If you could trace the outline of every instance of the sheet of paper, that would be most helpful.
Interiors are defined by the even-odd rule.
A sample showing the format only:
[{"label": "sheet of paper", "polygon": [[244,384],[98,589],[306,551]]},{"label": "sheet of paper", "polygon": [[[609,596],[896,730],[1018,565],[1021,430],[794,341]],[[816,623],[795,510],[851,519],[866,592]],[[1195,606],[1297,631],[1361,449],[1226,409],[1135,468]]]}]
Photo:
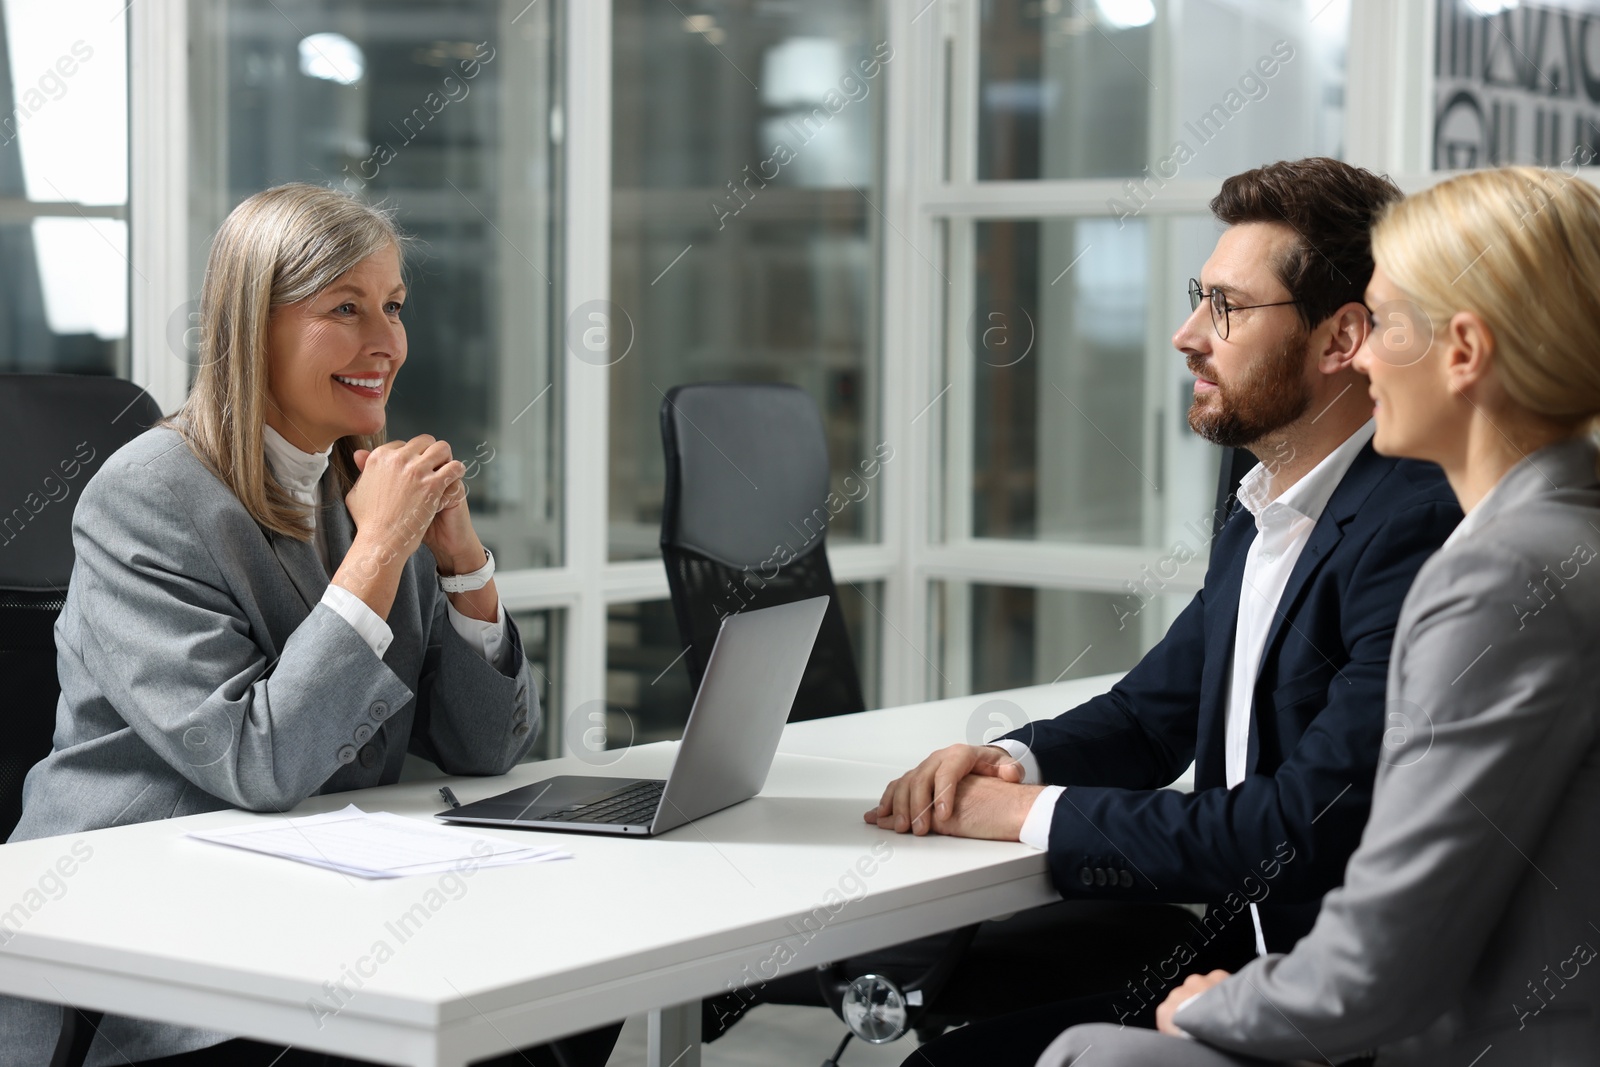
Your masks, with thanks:
[{"label": "sheet of paper", "polygon": [[571,853],[547,846],[525,846],[458,828],[427,823],[384,812],[368,813],[351,804],[341,811],[314,816],[260,821],[238,827],[190,832],[188,836],[205,841],[276,856],[367,878],[388,878],[458,871],[469,865],[485,867],[571,858]]}]

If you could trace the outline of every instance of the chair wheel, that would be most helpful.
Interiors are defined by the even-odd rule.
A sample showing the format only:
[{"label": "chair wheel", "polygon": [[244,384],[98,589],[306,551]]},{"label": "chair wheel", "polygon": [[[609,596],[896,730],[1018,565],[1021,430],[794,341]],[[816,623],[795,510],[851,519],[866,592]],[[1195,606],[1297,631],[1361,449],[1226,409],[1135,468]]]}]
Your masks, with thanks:
[{"label": "chair wheel", "polygon": [[845,992],[842,1005],[842,1015],[847,1026],[859,1039],[872,1044],[885,1044],[898,1039],[907,1032],[909,1020],[908,1007],[905,996],[894,981],[882,976],[869,974],[856,978]]}]

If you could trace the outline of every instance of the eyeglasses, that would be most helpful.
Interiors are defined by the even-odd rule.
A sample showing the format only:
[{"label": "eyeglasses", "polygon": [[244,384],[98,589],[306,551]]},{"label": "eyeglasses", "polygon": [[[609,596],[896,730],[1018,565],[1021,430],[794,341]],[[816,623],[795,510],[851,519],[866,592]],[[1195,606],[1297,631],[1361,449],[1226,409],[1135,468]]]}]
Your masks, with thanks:
[{"label": "eyeglasses", "polygon": [[1256,308],[1294,305],[1296,301],[1284,301],[1254,305],[1230,305],[1222,291],[1214,288],[1208,292],[1202,289],[1200,282],[1196,279],[1191,278],[1188,283],[1188,290],[1192,312],[1197,310],[1203,298],[1209,302],[1212,322],[1219,337],[1224,340],[1228,338],[1230,327],[1229,313],[1234,310],[1247,310]]}]

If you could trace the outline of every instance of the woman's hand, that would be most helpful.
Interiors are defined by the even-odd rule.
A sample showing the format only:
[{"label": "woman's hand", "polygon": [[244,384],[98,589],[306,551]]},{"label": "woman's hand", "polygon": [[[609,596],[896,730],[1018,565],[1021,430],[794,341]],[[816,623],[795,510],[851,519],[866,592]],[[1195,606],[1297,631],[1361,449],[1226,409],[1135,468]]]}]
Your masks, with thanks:
[{"label": "woman's hand", "polygon": [[388,617],[402,567],[429,533],[452,485],[459,487],[466,466],[452,458],[449,444],[423,434],[408,441],[387,443],[373,450],[358,450],[353,456],[360,475],[345,500],[356,528],[355,540],[332,581],[352,591],[381,617]]},{"label": "woman's hand", "polygon": [[422,538],[435,557],[440,575],[451,575],[467,573],[480,569],[486,561],[485,552],[472,524],[467,503],[467,489],[464,478],[458,478],[445,488],[439,507]]},{"label": "woman's hand", "polygon": [[[468,507],[464,465],[452,458],[447,443],[423,436],[407,444],[426,441],[432,443],[423,455],[446,461],[436,471],[448,477],[417,539],[411,542],[406,555],[415,551],[418,543],[426,544],[434,556],[439,574],[447,576],[469,573],[480,569],[487,561],[487,555],[472,524]],[[452,605],[463,615],[486,622],[498,620],[498,592],[492,579],[479,590],[447,594]],[[353,457],[364,478],[373,454],[358,449]],[[423,510],[415,513],[420,520]]]},{"label": "woman's hand", "polygon": [[1163,1003],[1158,1006],[1156,1016],[1158,1031],[1172,1036],[1185,1036],[1183,1031],[1174,1023],[1174,1015],[1182,1004],[1221,983],[1230,976],[1230,972],[1218,969],[1204,975],[1192,974],[1187,977],[1184,983],[1171,991]]},{"label": "woman's hand", "polygon": [[[464,478],[457,478],[445,491],[440,506],[422,539],[435,557],[439,574],[447,576],[470,573],[479,569],[487,562],[487,554],[471,522],[467,501],[467,489]],[[447,594],[452,605],[463,615],[486,622],[497,622],[499,600],[496,586],[492,577],[485,586],[477,590]]]},{"label": "woman's hand", "polygon": [[458,487],[466,466],[453,458],[449,444],[424,434],[405,442],[389,442],[373,450],[356,450],[353,458],[361,475],[345,499],[359,536],[371,536],[374,546],[390,548],[399,556],[408,558],[424,540],[453,486]]}]

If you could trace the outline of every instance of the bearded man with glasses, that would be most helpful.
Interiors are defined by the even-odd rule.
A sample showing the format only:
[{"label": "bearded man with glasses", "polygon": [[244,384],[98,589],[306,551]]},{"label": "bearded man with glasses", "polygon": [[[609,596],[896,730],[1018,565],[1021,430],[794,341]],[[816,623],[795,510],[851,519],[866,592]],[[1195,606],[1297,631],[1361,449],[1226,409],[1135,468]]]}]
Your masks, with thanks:
[{"label": "bearded man with glasses", "polygon": [[[1352,365],[1374,325],[1362,297],[1373,270],[1368,230],[1400,191],[1386,179],[1329,158],[1274,163],[1227,179],[1210,209],[1226,228],[1189,290],[1191,313],[1172,340],[1196,378],[1188,424],[1215,444],[1248,450],[1261,461],[1244,479],[1215,544],[1203,587],[1156,646],[1107,694],[984,746],[951,745],[892,783],[865,819],[888,831],[1018,840],[1047,851],[1052,882],[1061,895],[1049,943],[1027,958],[974,960],[956,982],[1001,985],[1018,1011],[975,1023],[919,1048],[908,1065],[1031,1063],[1066,1025],[1095,1020],[1153,1027],[1155,1007],[1177,973],[1236,968],[1258,953],[1287,950],[1311,928],[1323,895],[1339,884],[1366,822],[1379,758],[1411,759],[1426,746],[1425,725],[1385,707],[1385,681],[1398,610],[1418,570],[1461,520],[1461,510],[1437,466],[1376,454],[1368,382]],[[1166,789],[1194,760],[1196,789],[1188,794]],[[1151,926],[1177,931],[1161,952],[1148,949]],[[1061,935],[1070,928],[1072,910],[1081,908],[1083,937]],[[1083,997],[1085,976],[1104,979],[1098,995]]]}]

